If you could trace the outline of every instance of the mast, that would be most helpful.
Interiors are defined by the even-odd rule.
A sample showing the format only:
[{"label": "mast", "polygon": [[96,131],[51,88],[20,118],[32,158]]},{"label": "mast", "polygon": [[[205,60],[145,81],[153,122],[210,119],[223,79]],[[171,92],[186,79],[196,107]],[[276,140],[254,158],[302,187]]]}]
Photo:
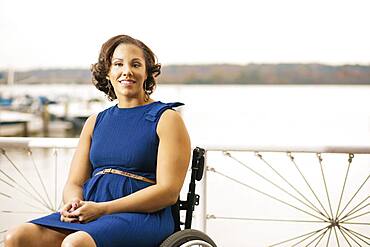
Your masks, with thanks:
[{"label": "mast", "polygon": [[15,73],[14,68],[10,67],[8,70],[7,84],[10,85],[14,85],[14,75]]}]

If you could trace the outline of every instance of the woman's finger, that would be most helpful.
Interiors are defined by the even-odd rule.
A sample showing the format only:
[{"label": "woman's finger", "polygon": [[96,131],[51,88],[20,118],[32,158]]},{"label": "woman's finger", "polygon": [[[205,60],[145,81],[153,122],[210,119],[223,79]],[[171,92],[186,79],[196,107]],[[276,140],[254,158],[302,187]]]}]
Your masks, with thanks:
[{"label": "woman's finger", "polygon": [[78,222],[78,218],[74,218],[64,217],[62,214],[60,217],[60,221],[69,223],[73,223]]},{"label": "woman's finger", "polygon": [[71,209],[72,205],[71,203],[68,203],[64,205],[59,211],[60,212],[65,211],[69,211]]},{"label": "woman's finger", "polygon": [[80,214],[79,210],[77,213],[76,211],[70,212],[66,211],[62,211],[62,212],[59,213],[64,217],[69,218],[77,218]]},{"label": "woman's finger", "polygon": [[67,217],[72,217],[76,218],[80,216],[81,214],[81,207],[76,210],[67,214],[69,216]]}]

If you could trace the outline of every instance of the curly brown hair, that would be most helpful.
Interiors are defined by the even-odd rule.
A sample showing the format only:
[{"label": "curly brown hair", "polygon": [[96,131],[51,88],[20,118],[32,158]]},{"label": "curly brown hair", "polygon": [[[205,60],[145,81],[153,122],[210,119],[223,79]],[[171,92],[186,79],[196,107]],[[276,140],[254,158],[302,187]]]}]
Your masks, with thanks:
[{"label": "curly brown hair", "polygon": [[152,94],[155,88],[156,84],[155,78],[161,73],[161,64],[157,63],[157,58],[150,48],[141,41],[133,38],[127,35],[118,35],[111,38],[104,43],[101,48],[99,56],[99,59],[97,63],[92,64],[91,68],[92,76],[92,82],[98,90],[103,91],[107,95],[109,100],[113,101],[117,98],[112,85],[110,81],[107,77],[111,66],[111,62],[114,51],[118,45],[123,44],[132,44],[142,49],[144,54],[146,69],[147,78],[144,82],[143,88],[145,93],[148,98],[150,94]]}]

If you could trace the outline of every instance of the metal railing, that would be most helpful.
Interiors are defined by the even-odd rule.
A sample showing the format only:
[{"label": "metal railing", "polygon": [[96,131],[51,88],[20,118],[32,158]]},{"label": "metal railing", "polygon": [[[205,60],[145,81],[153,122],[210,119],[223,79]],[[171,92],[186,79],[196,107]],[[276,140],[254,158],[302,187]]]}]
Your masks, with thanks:
[{"label": "metal railing", "polygon": [[[214,237],[220,246],[254,246],[368,246],[370,242],[369,180],[370,176],[370,146],[288,146],[246,145],[244,146],[202,146],[206,151],[206,172],[197,189],[200,194],[200,205],[195,212],[194,227],[204,231]],[[71,157],[79,139],[73,138],[8,138],[0,137],[0,216],[12,220],[1,220],[0,238],[10,226],[56,210],[61,206],[61,191]],[[226,234],[225,225],[233,227],[232,234]],[[263,226],[264,235],[252,234]],[[297,227],[302,225],[304,229],[299,234]]]},{"label": "metal railing", "polygon": [[[203,216],[207,219],[203,221],[202,229],[216,232],[227,225],[232,227],[232,234],[223,234],[216,242],[222,246],[355,246],[370,246],[370,187],[369,183],[370,173],[370,146],[256,146],[252,145],[239,147],[235,146],[205,146],[207,153],[207,173],[203,181],[206,202],[201,203]],[[253,233],[258,227],[262,233],[248,236],[248,232]],[[238,228],[240,239],[237,241],[233,240],[238,234]],[[217,221],[223,226],[218,228],[212,225],[217,225]],[[303,226],[303,230],[298,233],[298,226]],[[223,210],[218,209],[221,202]],[[242,242],[240,238],[249,239]],[[225,210],[225,204],[230,206]]]}]

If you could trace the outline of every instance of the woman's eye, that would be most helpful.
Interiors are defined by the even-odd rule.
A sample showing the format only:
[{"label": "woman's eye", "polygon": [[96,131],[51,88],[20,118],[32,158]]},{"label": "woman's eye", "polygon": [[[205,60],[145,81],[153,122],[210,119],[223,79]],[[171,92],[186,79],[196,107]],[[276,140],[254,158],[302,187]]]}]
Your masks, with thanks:
[{"label": "woman's eye", "polygon": [[115,63],[114,66],[122,66],[122,63]]},{"label": "woman's eye", "polygon": [[136,63],[133,65],[135,68],[139,68],[141,65],[142,64]]}]

